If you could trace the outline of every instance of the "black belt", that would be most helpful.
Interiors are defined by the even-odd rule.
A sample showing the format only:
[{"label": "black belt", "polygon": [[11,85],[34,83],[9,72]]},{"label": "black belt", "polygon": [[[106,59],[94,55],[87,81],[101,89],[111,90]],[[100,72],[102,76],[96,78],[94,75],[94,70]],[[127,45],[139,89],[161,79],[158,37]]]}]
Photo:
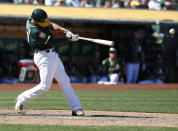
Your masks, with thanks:
[{"label": "black belt", "polygon": [[53,47],[52,49],[40,50],[35,50],[34,53],[44,52],[47,53],[51,52],[55,52],[55,49]]}]

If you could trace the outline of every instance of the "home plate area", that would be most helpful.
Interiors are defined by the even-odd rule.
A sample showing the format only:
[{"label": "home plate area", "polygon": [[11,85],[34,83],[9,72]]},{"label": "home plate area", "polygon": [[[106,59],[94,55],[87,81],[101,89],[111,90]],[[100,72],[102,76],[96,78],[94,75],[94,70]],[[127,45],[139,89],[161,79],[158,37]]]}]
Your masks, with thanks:
[{"label": "home plate area", "polygon": [[126,112],[96,111],[85,111],[86,116],[82,117],[75,117],[71,115],[71,110],[27,110],[26,109],[25,114],[21,115],[16,114],[14,110],[8,109],[0,109],[0,123],[3,124],[24,124],[45,125],[69,125],[90,126],[149,126],[170,127],[178,127],[178,114],[174,114],[156,113],[148,113],[130,112]]}]

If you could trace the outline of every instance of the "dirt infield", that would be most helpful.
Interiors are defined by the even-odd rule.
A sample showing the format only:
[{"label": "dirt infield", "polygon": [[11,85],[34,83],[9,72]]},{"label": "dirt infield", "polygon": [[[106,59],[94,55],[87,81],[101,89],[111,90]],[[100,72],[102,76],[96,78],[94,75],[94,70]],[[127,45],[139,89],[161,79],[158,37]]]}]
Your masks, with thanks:
[{"label": "dirt infield", "polygon": [[[71,111],[69,110],[26,110],[25,114],[23,115],[17,115],[13,109],[0,109],[0,123],[3,124],[23,124],[52,125],[69,125],[92,126],[149,126],[172,127],[178,127],[178,114],[174,114],[154,113],[148,113],[128,112],[122,112],[100,111],[85,111],[86,115],[85,117],[75,117],[71,116]],[[73,88],[76,90],[178,90],[178,84],[173,84],[153,85],[127,85],[127,84],[107,86],[106,85],[86,84],[72,84]],[[1,84],[0,87],[0,91],[8,91],[25,90],[31,88],[35,86],[35,84],[10,84],[12,85],[5,84]],[[60,89],[57,84],[53,84],[51,88],[51,90],[60,90]]]},{"label": "dirt infield", "polygon": [[82,117],[75,117],[71,116],[71,111],[67,110],[26,110],[26,111],[25,115],[18,115],[12,110],[5,109],[1,109],[0,112],[0,123],[7,124],[25,124],[50,125],[66,125],[95,126],[150,126],[171,127],[178,127],[178,114],[173,114],[153,113],[145,113],[125,112],[120,112],[100,111],[86,111],[86,116]]},{"label": "dirt infield", "polygon": [[[72,84],[72,86],[74,89],[75,90],[178,90],[178,84],[149,84],[145,85],[131,84],[126,84],[110,85],[106,85],[90,84]],[[26,90],[30,88],[32,88],[37,84],[0,84],[0,91],[19,90]],[[61,90],[58,85],[59,84],[52,84],[51,88],[49,89],[54,90]]]}]

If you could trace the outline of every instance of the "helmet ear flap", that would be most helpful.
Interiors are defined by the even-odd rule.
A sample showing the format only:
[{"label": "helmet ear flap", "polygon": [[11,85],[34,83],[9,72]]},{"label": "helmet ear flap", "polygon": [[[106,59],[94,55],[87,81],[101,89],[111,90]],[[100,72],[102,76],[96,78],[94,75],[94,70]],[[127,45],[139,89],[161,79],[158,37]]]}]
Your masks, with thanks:
[{"label": "helmet ear flap", "polygon": [[44,27],[49,26],[50,25],[50,21],[47,19],[46,18],[45,22],[37,22],[39,26]]}]

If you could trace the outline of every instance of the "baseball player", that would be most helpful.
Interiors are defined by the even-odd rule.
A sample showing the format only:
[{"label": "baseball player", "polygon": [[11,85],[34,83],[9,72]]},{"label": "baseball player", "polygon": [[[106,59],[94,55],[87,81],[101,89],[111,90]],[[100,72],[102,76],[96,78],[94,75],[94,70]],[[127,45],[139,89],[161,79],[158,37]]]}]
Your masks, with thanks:
[{"label": "baseball player", "polygon": [[80,101],[78,97],[75,93],[72,87],[71,87],[69,78],[66,73],[62,62],[58,56],[58,54],[54,51],[54,47],[55,39],[52,33],[53,29],[55,31],[59,31],[60,33],[64,33],[69,40],[73,41],[77,41],[78,39],[78,35],[73,33],[58,25],[49,21],[47,14],[44,10],[40,9],[35,9],[32,13],[31,17],[27,20],[26,25],[27,36],[29,44],[30,44],[34,51],[34,61],[35,63],[39,69],[41,82],[38,85],[31,89],[25,91],[18,96],[16,100],[15,109],[18,114],[24,113],[23,110],[23,106],[28,102],[34,99],[41,94],[49,90],[52,83],[53,78],[55,77],[55,78],[62,89],[62,91],[68,103],[72,109],[72,115],[75,116],[84,116],[84,113],[81,106]]},{"label": "baseball player", "polygon": [[100,84],[105,84],[107,85],[118,84],[119,79],[119,75],[121,71],[121,65],[120,65],[118,60],[117,59],[117,52],[116,48],[112,47],[110,47],[109,52],[109,57],[105,59],[102,61],[103,69],[104,74],[108,74],[109,80],[109,81],[106,79],[101,78],[101,80],[96,83]]}]

